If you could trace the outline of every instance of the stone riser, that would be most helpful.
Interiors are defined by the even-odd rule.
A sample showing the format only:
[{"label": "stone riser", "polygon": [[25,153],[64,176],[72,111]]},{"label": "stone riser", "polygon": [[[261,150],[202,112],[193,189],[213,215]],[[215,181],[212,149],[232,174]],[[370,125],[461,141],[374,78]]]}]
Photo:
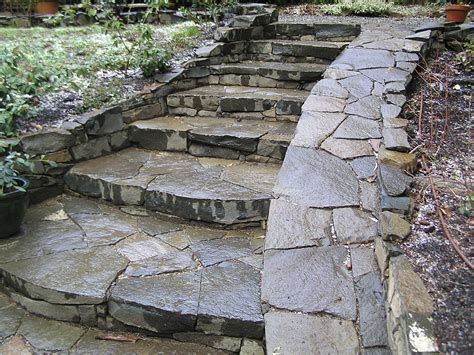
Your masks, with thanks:
[{"label": "stone riser", "polygon": [[[0,278],[0,291],[9,296],[12,300],[30,313],[54,320],[79,324],[88,327],[96,327],[102,330],[138,333],[151,336],[164,336],[179,339],[181,333],[184,335],[193,332],[234,337],[246,337],[258,339],[262,339],[264,326],[263,321],[256,322],[204,315],[189,315],[170,312],[157,309],[147,310],[145,306],[141,305],[134,306],[129,304],[110,300],[99,304],[57,304],[49,302],[31,295],[26,291],[28,284],[20,281],[13,275],[3,272]],[[120,320],[121,317],[125,320],[145,318],[142,322],[138,321],[135,325],[126,324]],[[65,299],[72,296],[64,294]]]},{"label": "stone riser", "polygon": [[[282,122],[287,119],[283,116],[299,116],[304,99],[291,98],[285,99],[238,97],[222,97],[202,95],[187,95],[182,93],[168,96],[167,103],[171,113],[189,116],[194,116],[199,111],[211,111],[219,113],[222,116],[228,117],[243,118],[239,113],[260,113],[265,116],[266,111],[269,117]],[[256,117],[251,114],[250,117]]]},{"label": "stone riser", "polygon": [[266,162],[277,163],[283,160],[293,132],[292,128],[285,137],[268,138],[255,136],[245,136],[241,137],[230,133],[212,134],[203,134],[195,133],[190,129],[174,129],[165,127],[161,128],[142,129],[138,126],[132,125],[129,130],[129,137],[130,141],[136,143],[142,148],[163,151],[173,151],[186,152],[194,156],[203,157],[210,157],[258,162]]}]

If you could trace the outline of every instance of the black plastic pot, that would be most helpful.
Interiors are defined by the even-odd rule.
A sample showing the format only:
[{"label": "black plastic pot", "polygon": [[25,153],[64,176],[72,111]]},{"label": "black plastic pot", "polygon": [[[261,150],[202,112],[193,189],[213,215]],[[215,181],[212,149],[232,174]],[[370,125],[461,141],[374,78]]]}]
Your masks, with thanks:
[{"label": "black plastic pot", "polygon": [[[28,204],[28,196],[27,192],[17,191],[13,191],[0,196],[0,238],[7,238],[18,232],[23,221]],[[17,180],[22,188],[27,189],[29,185],[29,181],[27,179],[20,177],[16,177],[15,180]]]}]

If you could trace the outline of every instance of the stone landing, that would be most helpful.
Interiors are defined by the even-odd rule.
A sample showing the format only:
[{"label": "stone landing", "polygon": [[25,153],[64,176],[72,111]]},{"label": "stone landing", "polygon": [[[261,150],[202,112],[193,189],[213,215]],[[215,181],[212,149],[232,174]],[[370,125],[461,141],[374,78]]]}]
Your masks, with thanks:
[{"label": "stone landing", "polygon": [[134,207],[117,207],[94,200],[63,195],[32,207],[28,211],[24,227],[20,235],[0,241],[0,273],[4,289],[16,303],[33,313],[57,320],[72,322],[87,326],[97,326],[102,329],[130,330],[182,339],[190,338],[189,333],[224,335],[236,338],[263,338],[264,324],[260,301],[260,290],[264,233],[261,229],[226,230],[197,227],[158,217],[142,208]]}]

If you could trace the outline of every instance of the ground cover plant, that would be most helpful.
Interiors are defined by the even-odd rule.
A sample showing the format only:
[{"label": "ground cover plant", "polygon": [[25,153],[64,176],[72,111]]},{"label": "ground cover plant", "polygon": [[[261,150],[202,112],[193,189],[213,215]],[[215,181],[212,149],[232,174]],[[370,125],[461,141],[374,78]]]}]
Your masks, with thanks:
[{"label": "ground cover plant", "polygon": [[[70,108],[71,113],[78,113],[112,103],[139,89],[150,78],[156,73],[167,69],[173,56],[193,47],[198,46],[202,37],[201,27],[191,22],[167,26],[156,26],[145,24],[126,25],[119,21],[109,22],[107,26],[63,27],[49,29],[41,27],[26,29],[0,28],[0,135],[7,136],[14,134],[20,122],[25,129],[34,128],[29,125],[36,124],[35,118],[40,117],[42,122],[52,118],[47,116],[55,115],[57,100]],[[46,95],[51,95],[50,100],[42,100]]]}]

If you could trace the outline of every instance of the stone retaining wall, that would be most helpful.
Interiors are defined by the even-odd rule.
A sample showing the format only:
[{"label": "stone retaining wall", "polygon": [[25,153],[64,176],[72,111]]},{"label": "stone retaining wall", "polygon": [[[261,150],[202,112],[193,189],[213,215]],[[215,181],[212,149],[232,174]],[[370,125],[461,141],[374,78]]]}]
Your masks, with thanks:
[{"label": "stone retaining wall", "polygon": [[386,353],[405,354],[437,351],[432,336],[430,315],[433,309],[429,295],[408,261],[389,241],[404,238],[410,233],[410,224],[403,218],[410,213],[411,203],[407,195],[411,179],[404,172],[416,169],[416,156],[410,153],[405,129],[408,123],[398,117],[406,100],[405,92],[421,56],[425,55],[437,33],[428,30],[405,37],[406,33],[390,33],[379,31],[363,32],[327,69],[322,80],[315,85],[304,105],[295,136],[288,149],[274,192],[277,198],[271,202],[265,249],[262,300],[265,313],[267,353],[358,353]]}]

